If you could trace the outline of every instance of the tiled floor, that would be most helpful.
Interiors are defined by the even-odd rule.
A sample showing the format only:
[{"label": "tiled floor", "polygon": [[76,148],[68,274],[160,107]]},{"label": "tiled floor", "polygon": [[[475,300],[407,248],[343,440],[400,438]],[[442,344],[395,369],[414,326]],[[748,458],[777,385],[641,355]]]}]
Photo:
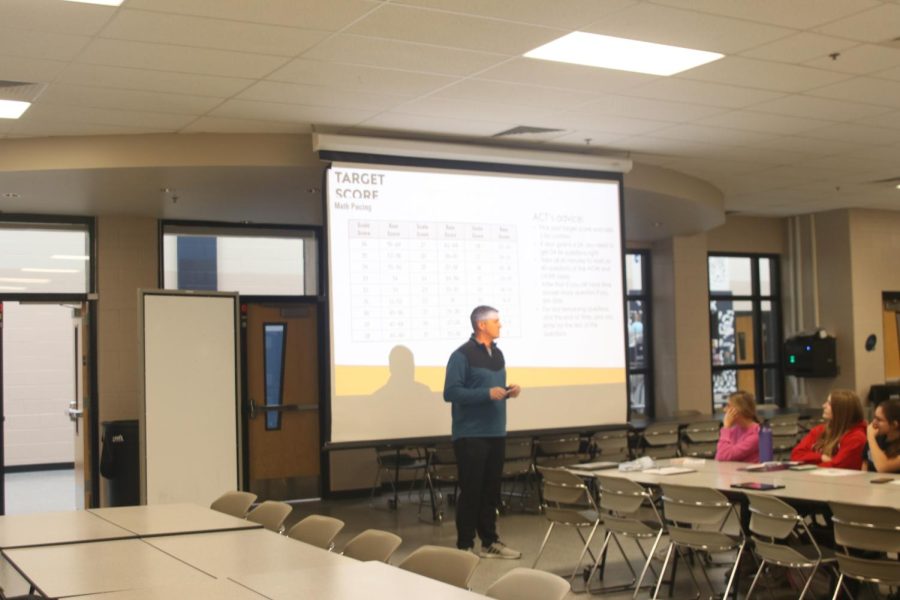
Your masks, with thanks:
[{"label": "tiled floor", "polygon": [[9,473],[5,474],[5,515],[70,510],[75,509],[75,487],[74,470],[55,470]]}]

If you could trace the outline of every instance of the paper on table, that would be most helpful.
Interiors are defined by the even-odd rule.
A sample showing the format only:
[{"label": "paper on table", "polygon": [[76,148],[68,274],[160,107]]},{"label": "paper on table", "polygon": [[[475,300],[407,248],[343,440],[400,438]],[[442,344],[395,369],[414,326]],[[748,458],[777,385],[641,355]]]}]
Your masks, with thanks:
[{"label": "paper on table", "polygon": [[857,475],[863,472],[859,471],[856,471],[848,469],[823,468],[808,472],[812,475],[819,476],[834,477]]},{"label": "paper on table", "polygon": [[900,486],[900,478],[897,478],[890,482],[890,484]]},{"label": "paper on table", "polygon": [[695,469],[680,467],[663,467],[659,468],[644,469],[643,473],[648,474],[667,475],[671,475],[688,473],[695,472]]}]

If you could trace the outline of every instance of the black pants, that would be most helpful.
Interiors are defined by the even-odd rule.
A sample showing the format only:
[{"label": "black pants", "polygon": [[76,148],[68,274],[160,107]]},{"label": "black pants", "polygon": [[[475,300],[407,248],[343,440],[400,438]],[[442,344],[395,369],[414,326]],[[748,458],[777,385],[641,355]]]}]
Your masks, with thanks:
[{"label": "black pants", "polygon": [[457,547],[463,549],[473,547],[476,531],[484,547],[498,541],[496,526],[496,511],[499,503],[503,465],[505,454],[505,437],[495,438],[462,438],[454,441],[454,448],[459,474],[459,494],[456,507]]}]

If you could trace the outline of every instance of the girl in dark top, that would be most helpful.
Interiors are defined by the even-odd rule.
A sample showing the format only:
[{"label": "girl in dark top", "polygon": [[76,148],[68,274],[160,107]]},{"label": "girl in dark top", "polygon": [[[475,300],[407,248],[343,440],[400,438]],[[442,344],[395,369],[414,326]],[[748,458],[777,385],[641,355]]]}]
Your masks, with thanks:
[{"label": "girl in dark top", "polygon": [[872,421],[867,430],[866,470],[888,473],[900,472],[900,400],[894,398],[883,401],[876,407]]}]

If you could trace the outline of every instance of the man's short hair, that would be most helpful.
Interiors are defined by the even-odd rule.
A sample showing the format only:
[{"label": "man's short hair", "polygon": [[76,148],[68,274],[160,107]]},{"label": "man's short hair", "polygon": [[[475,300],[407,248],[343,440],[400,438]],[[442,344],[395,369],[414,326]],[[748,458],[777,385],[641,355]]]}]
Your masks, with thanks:
[{"label": "man's short hair", "polygon": [[491,306],[481,305],[475,308],[472,312],[470,318],[473,331],[477,331],[477,326],[478,322],[499,317],[499,311]]}]

